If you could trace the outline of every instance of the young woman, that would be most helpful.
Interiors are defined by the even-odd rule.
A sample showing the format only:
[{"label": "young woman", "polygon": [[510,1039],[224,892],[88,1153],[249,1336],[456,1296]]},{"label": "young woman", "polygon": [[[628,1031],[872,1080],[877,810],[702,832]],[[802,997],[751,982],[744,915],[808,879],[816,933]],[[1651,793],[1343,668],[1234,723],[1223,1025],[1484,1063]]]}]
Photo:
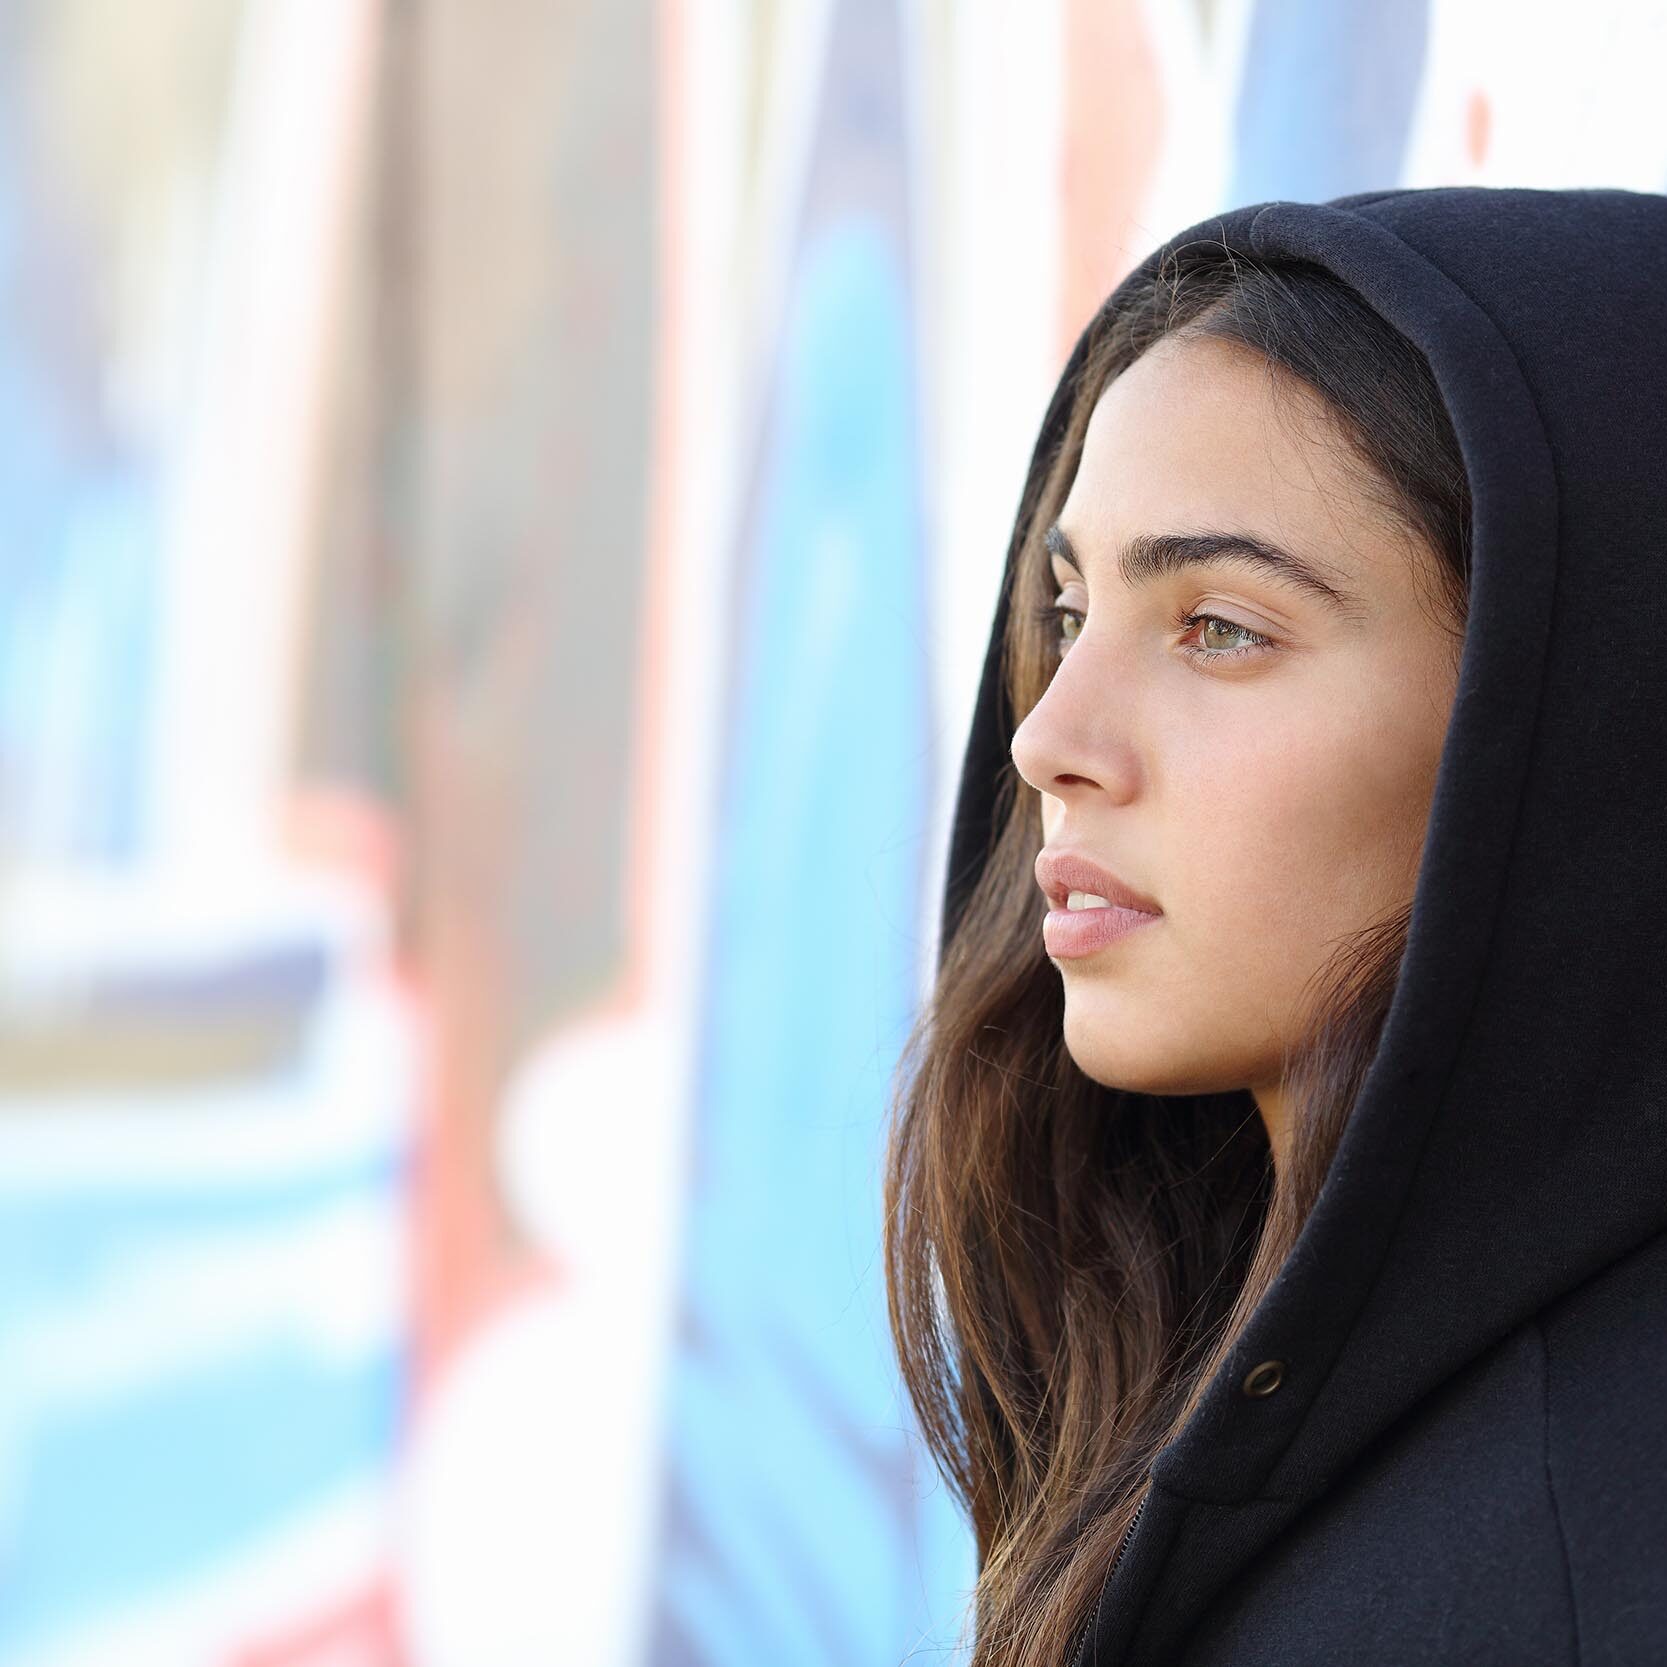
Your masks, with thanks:
[{"label": "young woman", "polygon": [[1623,191],[1443,188],[1247,206],[1181,231],[1126,277],[1080,337],[1043,422],[1013,533],[956,804],[935,990],[904,1056],[888,1158],[886,1259],[894,1343],[927,1440],[976,1531],[975,1667],[1667,1662],[1667,678],[1652,632],[1667,625],[1667,197]]}]

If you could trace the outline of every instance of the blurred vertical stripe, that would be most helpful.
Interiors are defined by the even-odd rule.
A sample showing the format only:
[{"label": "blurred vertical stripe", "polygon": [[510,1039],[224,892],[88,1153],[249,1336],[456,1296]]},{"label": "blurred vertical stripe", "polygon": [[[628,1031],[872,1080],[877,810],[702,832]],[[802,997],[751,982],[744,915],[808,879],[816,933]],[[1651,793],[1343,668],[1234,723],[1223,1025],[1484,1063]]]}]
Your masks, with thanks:
[{"label": "blurred vertical stripe", "polygon": [[920,500],[921,446],[900,22],[891,0],[842,0],[833,7],[769,393],[737,556],[722,783],[702,1005],[681,1311],[668,1396],[668,1494],[648,1660],[660,1667],[886,1666],[921,1646],[934,1622],[950,1618],[971,1575],[965,1546],[942,1532],[951,1510],[900,1405],[879,1269],[881,1132],[889,1074],[913,1007],[924,947],[917,933],[932,766],[923,626],[927,556]]}]

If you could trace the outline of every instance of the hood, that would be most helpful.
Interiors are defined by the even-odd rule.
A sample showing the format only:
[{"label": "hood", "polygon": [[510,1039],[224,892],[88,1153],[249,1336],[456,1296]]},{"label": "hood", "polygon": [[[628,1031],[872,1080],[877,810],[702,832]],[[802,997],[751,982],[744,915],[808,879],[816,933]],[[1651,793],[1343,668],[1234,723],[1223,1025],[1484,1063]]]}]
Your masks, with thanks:
[{"label": "hood", "polygon": [[[1196,1413],[1153,1468],[1165,1489],[1207,1505],[1248,1505],[1206,1556],[1222,1581],[1403,1412],[1548,1303],[1667,1227],[1667,557],[1667,196],[1612,189],[1546,190],[1455,187],[1356,194],[1321,203],[1269,201],[1213,216],[1180,232],[1140,263],[1144,275],[1174,246],[1204,237],[1253,255],[1306,257],[1333,272],[1424,353],[1446,400],[1469,473],[1473,503],[1473,586],[1456,694],[1435,787],[1401,977],[1369,1072],[1314,1209],[1294,1249]],[[1090,343],[1135,276],[1111,293],[1070,354],[1039,433],[1011,541],[953,817],[939,946],[946,944],[987,855],[996,791],[1015,726],[997,671],[1017,552]],[[1280,1393],[1256,1401],[1238,1391],[1243,1373],[1268,1357],[1287,1363]]]}]

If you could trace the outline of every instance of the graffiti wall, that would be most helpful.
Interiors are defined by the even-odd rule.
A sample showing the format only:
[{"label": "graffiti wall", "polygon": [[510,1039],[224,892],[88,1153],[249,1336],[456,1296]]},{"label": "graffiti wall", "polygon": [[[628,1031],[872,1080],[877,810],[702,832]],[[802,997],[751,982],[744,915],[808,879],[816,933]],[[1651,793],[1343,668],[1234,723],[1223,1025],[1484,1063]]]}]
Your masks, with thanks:
[{"label": "graffiti wall", "polygon": [[964,1656],[974,1547],[919,1438],[891,1356],[880,1267],[880,1167],[892,1069],[932,971],[947,817],[1011,521],[1044,404],[1075,335],[1108,289],[1167,232],[1235,203],[1437,183],[1667,187],[1666,6],[1601,0],[1581,11],[1487,0],[1064,0],[967,6],[931,0],[155,0],[0,0],[0,1667],[866,1667]]}]

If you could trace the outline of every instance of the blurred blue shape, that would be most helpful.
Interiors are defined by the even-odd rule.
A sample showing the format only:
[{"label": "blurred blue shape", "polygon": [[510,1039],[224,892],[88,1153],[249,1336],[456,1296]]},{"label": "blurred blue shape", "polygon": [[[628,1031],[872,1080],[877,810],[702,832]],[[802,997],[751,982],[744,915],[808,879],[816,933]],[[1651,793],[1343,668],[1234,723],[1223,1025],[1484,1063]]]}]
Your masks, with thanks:
[{"label": "blurred blue shape", "polygon": [[138,457],[133,438],[108,433],[102,412],[91,406],[87,363],[96,357],[89,318],[75,306],[63,309],[76,329],[43,329],[38,307],[55,280],[52,243],[27,236],[21,161],[31,150],[0,126],[0,857],[121,861],[138,855],[143,838],[143,777],[154,688],[158,539],[152,460]]},{"label": "blurred blue shape", "polygon": [[[0,1357],[10,1364],[0,1391],[0,1661],[118,1615],[124,1605],[191,1588],[345,1487],[385,1476],[392,1461],[405,1386],[403,1305],[395,1287],[361,1333],[334,1325],[319,1292],[311,1313],[304,1288],[288,1304],[257,1278],[239,1299],[235,1335],[225,1335],[224,1293],[244,1269],[318,1254],[345,1206],[398,1229],[404,1209],[405,1165],[384,1153],[271,1184],[122,1186],[114,1180],[0,1198]],[[218,1286],[222,1308],[196,1312],[204,1269]],[[345,1267],[340,1277],[363,1283],[365,1269]],[[158,1303],[172,1310],[166,1325],[155,1325]]]},{"label": "blurred blue shape", "polygon": [[1274,199],[1322,201],[1341,194],[1397,187],[1422,75],[1427,31],[1427,0],[1256,0],[1243,65],[1234,127],[1229,205]]},{"label": "blurred blue shape", "polygon": [[386,1466],[404,1379],[401,1354],[392,1350],[333,1366],[277,1337],[265,1347],[111,1400],[44,1417],[30,1435],[26,1466],[12,1480],[24,1523],[16,1540],[6,1546],[4,1579],[0,1583],[0,1661],[54,1633],[80,1627],[125,1602],[150,1597],[194,1579],[357,1476]]},{"label": "blurred blue shape", "polygon": [[973,1572],[970,1544],[905,1412],[885,1320],[880,1264],[882,1123],[889,1077],[914,1007],[922,946],[917,929],[931,777],[923,641],[924,576],[908,289],[890,233],[874,217],[835,214],[808,234],[784,336],[761,504],[745,564],[707,973],[681,1345],[670,1384],[669,1510],[650,1660],[658,1667],[698,1664],[892,1667],[955,1613]]}]

